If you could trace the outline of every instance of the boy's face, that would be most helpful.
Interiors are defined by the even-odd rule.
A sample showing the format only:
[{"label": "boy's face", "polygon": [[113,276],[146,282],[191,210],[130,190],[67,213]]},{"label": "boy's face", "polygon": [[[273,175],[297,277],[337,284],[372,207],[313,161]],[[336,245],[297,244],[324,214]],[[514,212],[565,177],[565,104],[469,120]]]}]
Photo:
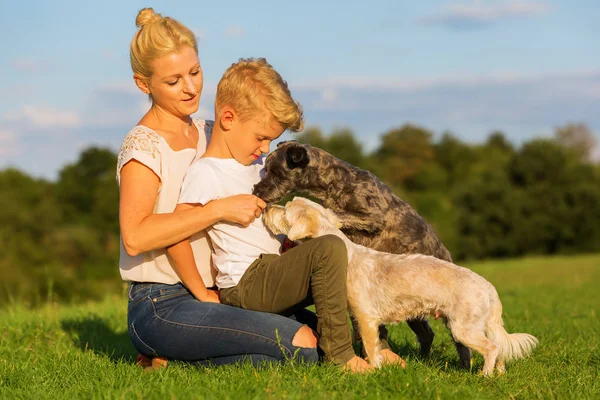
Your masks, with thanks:
[{"label": "boy's face", "polygon": [[225,140],[231,156],[243,165],[250,165],[255,161],[263,154],[269,153],[270,149],[270,143],[280,137],[285,130],[280,124],[273,122],[271,118],[265,115],[260,117],[252,117],[244,121],[238,117],[234,120],[228,132],[226,132]]}]

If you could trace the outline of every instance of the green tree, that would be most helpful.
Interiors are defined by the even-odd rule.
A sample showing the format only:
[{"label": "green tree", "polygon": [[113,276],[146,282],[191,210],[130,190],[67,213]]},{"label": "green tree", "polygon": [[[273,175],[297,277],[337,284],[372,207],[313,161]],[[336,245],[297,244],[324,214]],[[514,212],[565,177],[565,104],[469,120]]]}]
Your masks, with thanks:
[{"label": "green tree", "polygon": [[580,155],[552,140],[544,139],[536,139],[524,144],[522,148],[515,156],[510,168],[511,178],[516,188],[523,194],[520,224],[516,237],[522,248],[522,252],[545,254],[565,252],[587,251],[598,248],[598,218],[600,214],[600,182],[592,165],[581,162]]},{"label": "green tree", "polygon": [[585,124],[577,123],[570,123],[556,129],[554,135],[557,142],[561,145],[574,151],[578,156],[581,161],[591,161],[597,142],[589,128]]},{"label": "green tree", "polygon": [[478,158],[477,153],[473,147],[461,141],[450,132],[446,132],[442,136],[439,142],[435,146],[435,157],[438,164],[446,171],[447,181],[447,186],[451,188],[458,184],[464,182],[471,173],[471,168]]},{"label": "green tree", "polygon": [[351,130],[347,129],[336,129],[328,138],[326,145],[326,150],[333,155],[338,158],[360,168],[364,168],[364,164],[365,162],[361,144],[356,140]]},{"label": "green tree", "polygon": [[393,129],[387,132],[382,136],[380,145],[371,156],[377,161],[377,165],[379,165],[378,172],[382,179],[395,187],[403,186],[407,181],[412,179],[419,173],[422,168],[430,163],[434,160],[435,154],[434,148],[431,142],[432,137],[432,133],[420,127],[413,125],[407,124],[397,129]]},{"label": "green tree", "polygon": [[318,148],[325,149],[327,145],[327,141],[326,141],[320,128],[315,126],[312,126],[307,128],[299,134],[298,134],[296,138],[300,143],[309,144]]},{"label": "green tree", "polygon": [[80,222],[92,225],[102,231],[118,232],[118,190],[115,179],[117,157],[110,149],[91,147],[84,150],[75,163],[67,165],[61,170],[56,187],[58,199],[63,205],[67,221],[74,223]]}]

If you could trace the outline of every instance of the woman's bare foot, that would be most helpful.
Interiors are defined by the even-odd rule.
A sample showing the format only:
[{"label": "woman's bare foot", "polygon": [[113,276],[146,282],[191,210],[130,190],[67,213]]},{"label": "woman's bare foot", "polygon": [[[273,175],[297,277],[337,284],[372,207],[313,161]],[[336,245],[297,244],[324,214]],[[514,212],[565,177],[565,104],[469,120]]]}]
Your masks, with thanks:
[{"label": "woman's bare foot", "polygon": [[136,364],[140,366],[145,369],[146,368],[148,368],[152,366],[152,360],[148,357],[142,354],[138,354],[137,357]]},{"label": "woman's bare foot", "polygon": [[374,367],[368,363],[360,357],[355,356],[349,360],[343,367],[343,369],[349,372],[356,373],[363,373],[368,372],[374,370]]},{"label": "woman's bare foot", "polygon": [[141,366],[144,370],[151,370],[163,368],[167,368],[167,359],[159,357],[150,358],[142,354],[138,354],[137,359],[137,365]]},{"label": "woman's bare foot", "polygon": [[406,362],[400,356],[389,349],[381,349],[381,354],[383,358],[382,363],[385,364],[396,364],[403,368],[407,367],[406,366]]}]

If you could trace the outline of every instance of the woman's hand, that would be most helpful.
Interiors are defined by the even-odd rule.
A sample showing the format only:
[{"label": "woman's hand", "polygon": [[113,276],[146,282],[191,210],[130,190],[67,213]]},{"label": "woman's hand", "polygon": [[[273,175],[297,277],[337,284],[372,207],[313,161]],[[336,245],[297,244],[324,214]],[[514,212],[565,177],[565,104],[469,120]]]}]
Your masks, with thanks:
[{"label": "woman's hand", "polygon": [[261,215],[266,205],[264,201],[256,196],[249,194],[241,194],[213,201],[214,205],[219,207],[220,215],[222,215],[222,220],[238,224],[246,227]]},{"label": "woman's hand", "polygon": [[205,295],[198,299],[203,302],[220,303],[220,300],[218,292],[214,290],[209,289]]}]

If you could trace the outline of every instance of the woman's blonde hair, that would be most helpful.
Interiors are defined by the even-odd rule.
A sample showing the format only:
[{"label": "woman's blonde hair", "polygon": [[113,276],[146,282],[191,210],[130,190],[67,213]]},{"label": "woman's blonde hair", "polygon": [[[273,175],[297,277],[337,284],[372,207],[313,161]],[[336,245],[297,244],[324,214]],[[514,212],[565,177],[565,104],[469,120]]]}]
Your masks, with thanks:
[{"label": "woman's blonde hair", "polygon": [[153,60],[171,53],[176,52],[187,46],[192,48],[197,52],[197,43],[195,35],[192,31],[176,20],[169,17],[163,17],[151,8],[144,8],[138,12],[136,20],[136,25],[139,29],[135,33],[130,45],[130,61],[133,72],[145,78],[149,78],[152,74],[151,63]]},{"label": "woman's blonde hair", "polygon": [[215,112],[218,114],[224,106],[229,105],[244,121],[258,114],[267,112],[279,124],[286,129],[296,132],[303,130],[304,123],[302,107],[293,99],[287,84],[280,75],[264,58],[247,58],[233,64],[226,70],[218,85],[215,101]]}]

